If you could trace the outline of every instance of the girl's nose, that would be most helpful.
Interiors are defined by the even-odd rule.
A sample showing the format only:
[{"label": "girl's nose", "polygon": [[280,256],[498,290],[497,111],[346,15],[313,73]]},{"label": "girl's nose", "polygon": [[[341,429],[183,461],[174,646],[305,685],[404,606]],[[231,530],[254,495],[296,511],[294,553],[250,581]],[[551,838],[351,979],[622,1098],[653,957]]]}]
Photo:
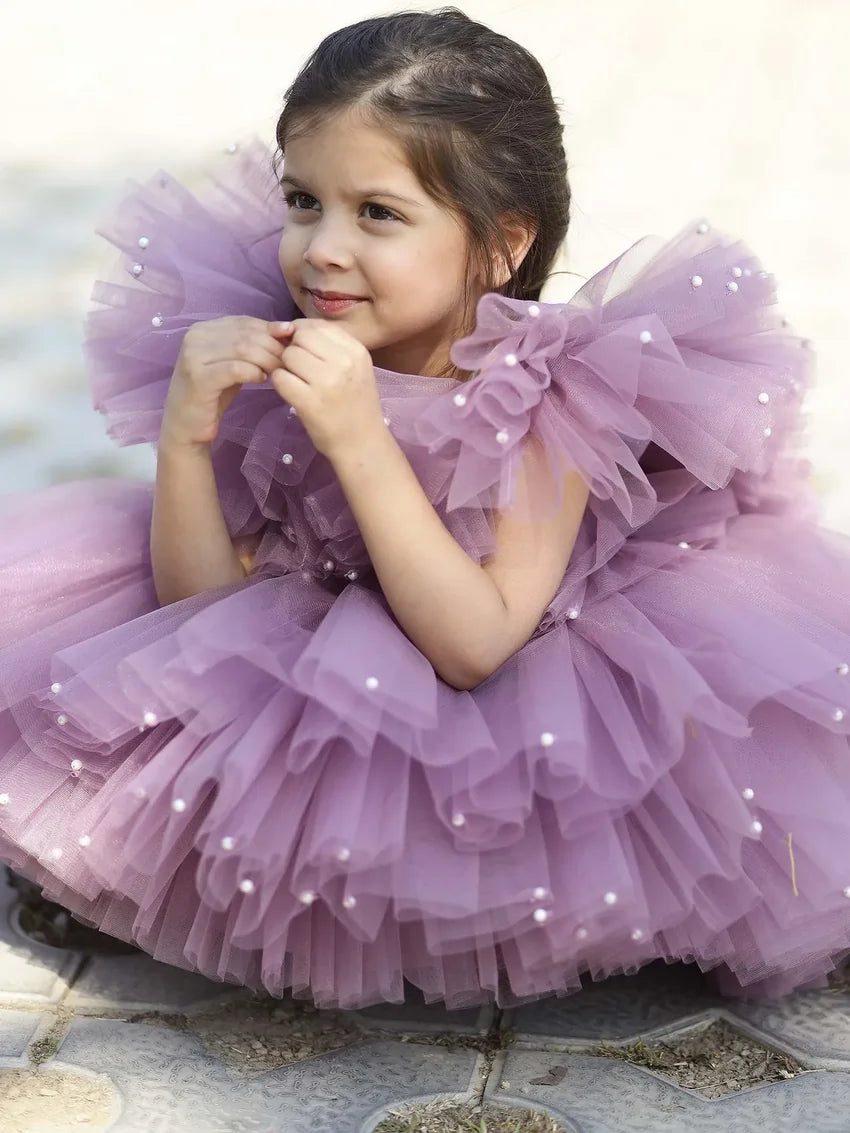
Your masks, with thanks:
[{"label": "girl's nose", "polygon": [[351,242],[337,224],[322,222],[314,227],[303,257],[308,264],[319,271],[329,267],[347,269],[351,267],[355,258]]}]

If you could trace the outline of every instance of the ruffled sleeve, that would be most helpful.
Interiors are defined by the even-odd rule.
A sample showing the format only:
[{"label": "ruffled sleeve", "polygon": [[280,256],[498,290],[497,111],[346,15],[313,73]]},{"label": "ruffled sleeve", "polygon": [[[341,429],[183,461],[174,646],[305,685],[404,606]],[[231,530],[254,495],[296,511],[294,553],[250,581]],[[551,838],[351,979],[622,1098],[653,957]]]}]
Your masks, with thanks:
[{"label": "ruffled sleeve", "polygon": [[284,283],[276,256],[286,208],[272,167],[272,153],[257,138],[224,154],[194,192],[161,170],[144,184],[128,183],[128,191],[99,233],[121,253],[110,279],[97,281],[91,297],[96,305],[86,320],[84,346],[94,407],[106,416],[108,432],[120,446],[158,440],[166,392],[186,329],[194,323],[228,315],[248,315],[273,321],[292,318],[296,309]]},{"label": "ruffled sleeve", "polygon": [[642,456],[655,447],[708,488],[724,488],[737,472],[748,474],[750,486],[768,478],[798,437],[801,399],[811,378],[813,356],[807,342],[793,334],[777,310],[775,281],[746,246],[695,221],[669,242],[643,238],[586,283],[568,303],[526,303],[489,293],[480,300],[474,333],[454,345],[452,361],[475,376],[449,397],[438,398],[417,418],[413,429],[418,442],[447,458],[453,470],[446,490],[448,511],[486,501],[495,508],[510,505],[524,439],[533,434],[543,443],[555,470],[579,472],[596,501],[609,501],[632,529],[652,517],[658,501]]}]

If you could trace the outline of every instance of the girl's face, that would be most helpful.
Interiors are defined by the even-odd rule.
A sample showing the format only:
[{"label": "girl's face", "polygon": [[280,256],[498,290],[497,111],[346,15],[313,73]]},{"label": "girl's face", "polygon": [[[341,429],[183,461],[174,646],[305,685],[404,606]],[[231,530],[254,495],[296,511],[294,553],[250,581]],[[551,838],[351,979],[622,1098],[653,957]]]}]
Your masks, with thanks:
[{"label": "girl's face", "polygon": [[460,220],[428,196],[407,164],[399,143],[389,133],[368,124],[354,111],[337,114],[286,144],[282,184],[289,206],[279,249],[279,261],[286,284],[298,308],[307,317],[334,321],[347,330],[370,351],[374,364],[396,372],[423,374],[446,372],[450,344],[462,334],[467,242]]}]

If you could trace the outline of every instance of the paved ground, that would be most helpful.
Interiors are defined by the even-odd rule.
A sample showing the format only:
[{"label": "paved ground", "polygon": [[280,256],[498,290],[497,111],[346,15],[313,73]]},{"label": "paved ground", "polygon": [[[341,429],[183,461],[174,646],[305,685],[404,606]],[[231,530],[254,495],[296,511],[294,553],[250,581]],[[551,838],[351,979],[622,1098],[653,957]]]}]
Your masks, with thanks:
[{"label": "paved ground", "polygon": [[[850,1130],[850,989],[803,993],[778,1004],[745,1004],[715,999],[694,968],[679,966],[651,968],[633,977],[612,979],[565,1000],[549,999],[503,1011],[450,1012],[412,1000],[403,1007],[381,1006],[361,1012],[292,1014],[293,1007],[156,963],[144,955],[84,955],[37,944],[20,931],[12,889],[0,892],[0,1127],[7,1133],[69,1133],[76,1129],[116,1133],[372,1133],[390,1109],[410,1099],[451,1098],[488,1101],[547,1112],[572,1133],[729,1133],[762,1129],[775,1133],[835,1133]],[[735,1091],[708,1102],[697,1091],[672,1085],[651,1070],[598,1054],[601,1043],[620,1049],[661,1037],[673,1041],[689,1030],[721,1017],[748,1037],[752,1046],[787,1052],[805,1069],[786,1080]],[[345,1045],[315,1056],[316,1034],[330,1023],[328,1045]],[[230,1020],[217,1034],[213,1023]]]}]

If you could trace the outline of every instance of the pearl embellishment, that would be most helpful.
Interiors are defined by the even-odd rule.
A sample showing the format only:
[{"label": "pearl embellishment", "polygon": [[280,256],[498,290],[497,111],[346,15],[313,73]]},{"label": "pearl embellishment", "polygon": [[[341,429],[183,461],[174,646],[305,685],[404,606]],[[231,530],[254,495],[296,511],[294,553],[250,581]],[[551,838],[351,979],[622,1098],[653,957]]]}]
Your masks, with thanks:
[{"label": "pearl embellishment", "polygon": [[690,549],[690,543],[686,541],[680,541],[678,544],[679,549],[685,550]]},{"label": "pearl embellishment", "polygon": [[57,723],[60,727],[66,725],[68,721],[68,717],[64,714],[60,714],[57,718]]},{"label": "pearl embellishment", "polygon": [[81,847],[85,848],[89,846],[91,842],[90,836],[86,834],[82,834],[78,839],[78,843]]},{"label": "pearl embellishment", "polygon": [[845,716],[845,711],[840,708],[836,708],[832,714],[832,719],[836,722],[842,722]]},{"label": "pearl embellishment", "polygon": [[652,340],[652,335],[650,331],[645,330],[640,333],[640,339],[641,343],[646,344],[650,343]]},{"label": "pearl embellishment", "polygon": [[571,607],[568,611],[567,615],[570,620],[576,620],[579,616],[579,610],[575,607]]},{"label": "pearl embellishment", "polygon": [[298,900],[305,905],[311,905],[316,899],[316,895],[313,891],[307,890],[299,894]]},{"label": "pearl embellishment", "polygon": [[453,401],[456,406],[461,407],[465,405],[467,401],[466,396],[462,393],[458,393],[454,395]]},{"label": "pearl embellishment", "polygon": [[49,856],[54,860],[59,860],[62,856],[63,851],[60,847],[55,847],[51,849]]},{"label": "pearl embellishment", "polygon": [[518,359],[516,355],[512,353],[510,353],[505,356],[504,361],[507,366],[512,367],[516,366],[518,362]]},{"label": "pearl embellishment", "polygon": [[763,826],[761,822],[755,819],[751,824],[751,829],[753,833],[757,835],[761,834],[763,830]]},{"label": "pearl embellishment", "polygon": [[153,711],[146,711],[143,716],[143,721],[146,726],[155,726],[158,722],[158,717]]},{"label": "pearl embellishment", "polygon": [[844,897],[850,899],[850,886],[844,888],[843,893]]},{"label": "pearl embellishment", "polygon": [[638,942],[643,939],[644,935],[642,929],[634,929],[630,934],[632,941]]},{"label": "pearl embellishment", "polygon": [[347,847],[341,847],[336,856],[338,861],[344,863],[349,861],[351,857],[351,850]]},{"label": "pearl embellishment", "polygon": [[293,464],[293,456],[289,453],[285,453],[281,458],[283,464],[288,465]]},{"label": "pearl embellishment", "polygon": [[542,908],[537,908],[534,912],[533,916],[535,921],[540,924],[544,923],[548,920],[549,914],[547,910]]},{"label": "pearl embellishment", "polygon": [[732,274],[737,278],[741,277],[743,273],[741,268],[738,266],[734,266],[732,270]]},{"label": "pearl embellishment", "polygon": [[162,327],[163,323],[163,318],[161,314],[157,314],[151,318],[151,325],[156,328]]},{"label": "pearl embellishment", "polygon": [[149,238],[145,236],[141,236],[138,240],[138,247],[144,250],[148,248],[150,243]]},{"label": "pearl embellishment", "polygon": [[458,812],[452,816],[451,822],[453,826],[457,827],[461,827],[465,825],[466,821],[465,817],[462,813]]},{"label": "pearl embellishment", "polygon": [[575,933],[576,938],[580,940],[585,940],[588,935],[588,930],[583,927],[579,927]]},{"label": "pearl embellishment", "polygon": [[555,741],[555,737],[553,733],[549,732],[543,732],[540,737],[540,742],[543,747],[548,747],[553,745]]},{"label": "pearl embellishment", "polygon": [[81,760],[77,759],[73,759],[70,764],[71,771],[75,774],[78,774],[81,769],[83,765]]},{"label": "pearl embellishment", "polygon": [[0,806],[5,806],[9,804],[10,798],[9,794],[4,792],[4,793],[0,794]]},{"label": "pearl embellishment", "polygon": [[739,288],[737,282],[731,280],[726,283],[726,289],[731,293],[737,292]]},{"label": "pearl embellishment", "polygon": [[606,892],[603,899],[606,905],[612,906],[617,903],[618,898],[616,893],[610,891]]},{"label": "pearl embellishment", "polygon": [[759,403],[764,405],[769,403],[770,399],[769,395],[766,391],[762,391],[758,396]]},{"label": "pearl embellishment", "polygon": [[540,307],[536,304],[531,304],[528,308],[527,312],[529,316],[534,318],[539,317],[540,313]]},{"label": "pearl embellishment", "polygon": [[742,798],[748,801],[752,800],[754,797],[754,790],[749,787],[745,787],[741,792]]},{"label": "pearl embellishment", "polygon": [[696,231],[700,234],[704,234],[708,232],[709,226],[707,222],[703,221],[697,227]]},{"label": "pearl embellishment", "polygon": [[533,900],[541,901],[545,899],[547,895],[547,890],[541,886],[537,886],[533,891]]},{"label": "pearl embellishment", "polygon": [[346,909],[350,909],[355,907],[357,902],[355,897],[351,895],[348,895],[343,898],[342,904]]},{"label": "pearl embellishment", "polygon": [[173,800],[171,806],[174,811],[178,813],[182,813],[186,808],[186,802],[182,799],[178,798]]},{"label": "pearl embellishment", "polygon": [[508,442],[509,436],[508,432],[505,430],[500,430],[496,435],[496,439],[499,444],[504,444]]},{"label": "pearl embellishment", "polygon": [[346,573],[345,577],[351,581],[355,581],[359,576],[358,572],[355,568]]},{"label": "pearl embellishment", "polygon": [[131,271],[133,276],[138,278],[142,273],[144,269],[142,264],[137,262],[133,264]]},{"label": "pearl embellishment", "polygon": [[850,666],[846,663],[842,663],[837,667],[836,671],[838,675],[843,677],[848,675],[850,672]]},{"label": "pearl embellishment", "polygon": [[253,892],[255,888],[254,882],[250,878],[245,878],[239,882],[239,889],[244,893],[249,894]]},{"label": "pearl embellishment", "polygon": [[763,430],[763,435],[767,438],[772,437],[772,427],[768,426]]},{"label": "pearl embellishment", "polygon": [[367,678],[365,683],[367,688],[368,689],[373,691],[379,687],[379,679],[373,676]]},{"label": "pearl embellishment", "polygon": [[229,836],[224,836],[221,840],[220,844],[222,849],[226,851],[230,851],[234,849],[235,845],[235,841],[233,837]]},{"label": "pearl embellishment", "polygon": [[58,694],[62,689],[62,685],[58,682],[54,682],[51,686],[51,692],[54,694]]},{"label": "pearl embellishment", "polygon": [[697,288],[702,286],[703,280],[700,275],[696,274],[697,275],[692,276],[690,281],[693,288]]}]

